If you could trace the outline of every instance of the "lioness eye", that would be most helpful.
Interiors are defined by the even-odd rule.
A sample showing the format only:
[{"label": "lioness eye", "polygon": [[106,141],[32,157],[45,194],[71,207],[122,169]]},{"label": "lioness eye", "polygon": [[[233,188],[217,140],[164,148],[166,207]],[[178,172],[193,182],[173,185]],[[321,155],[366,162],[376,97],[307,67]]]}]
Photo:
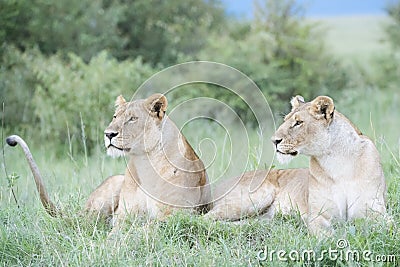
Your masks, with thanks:
[{"label": "lioness eye", "polygon": [[135,121],[139,118],[137,117],[132,117],[127,121],[131,122]]},{"label": "lioness eye", "polygon": [[303,122],[304,121],[297,120],[295,124],[293,125],[296,126],[300,126]]}]

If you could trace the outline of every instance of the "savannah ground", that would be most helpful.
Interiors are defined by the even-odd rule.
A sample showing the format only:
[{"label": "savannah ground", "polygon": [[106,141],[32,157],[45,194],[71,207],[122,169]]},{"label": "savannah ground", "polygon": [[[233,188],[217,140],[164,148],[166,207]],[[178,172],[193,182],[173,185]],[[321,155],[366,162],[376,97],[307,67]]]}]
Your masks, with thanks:
[{"label": "savannah ground", "polygon": [[[142,265],[197,266],[246,266],[250,265],[281,266],[305,266],[310,250],[315,257],[315,266],[398,266],[400,259],[400,204],[400,107],[400,92],[398,88],[390,89],[367,86],[346,90],[335,100],[337,109],[349,118],[367,135],[374,141],[380,153],[388,187],[388,212],[393,218],[392,224],[381,221],[358,220],[354,222],[336,224],[334,234],[327,238],[318,238],[307,234],[307,230],[297,213],[290,216],[276,216],[272,221],[261,221],[250,219],[241,224],[226,223],[209,221],[200,216],[178,214],[163,221],[147,222],[141,219],[132,218],[118,238],[111,240],[107,237],[111,229],[106,223],[95,218],[86,219],[78,214],[89,193],[109,175],[123,172],[125,165],[124,159],[112,159],[106,156],[100,138],[96,147],[89,156],[74,152],[73,146],[66,140],[65,145],[56,148],[45,140],[30,146],[44,178],[51,197],[71,219],[50,218],[41,206],[35,189],[31,173],[20,148],[2,147],[1,159],[0,202],[0,263],[4,266],[70,266],[135,266]],[[192,146],[200,153],[198,145],[201,139],[208,136],[217,144],[215,160],[208,173],[211,179],[229,163],[229,151],[223,130],[203,120],[200,127],[186,128],[184,132]],[[288,166],[281,166],[273,161],[276,168],[307,167],[307,158],[299,157]],[[247,170],[268,167],[271,163],[262,159],[259,165],[251,161]],[[273,147],[269,143],[269,130],[264,137],[266,155],[272,155]],[[250,132],[250,153],[258,154],[254,141],[258,135]],[[2,140],[12,132],[2,129]],[[35,133],[31,132],[24,136],[28,142]],[[237,175],[241,171],[233,168],[231,173]],[[20,177],[12,182],[13,173]],[[277,125],[282,118],[277,116]],[[16,202],[11,191],[15,192]],[[103,129],[99,128],[100,136]],[[272,256],[273,263],[269,262]]]}]

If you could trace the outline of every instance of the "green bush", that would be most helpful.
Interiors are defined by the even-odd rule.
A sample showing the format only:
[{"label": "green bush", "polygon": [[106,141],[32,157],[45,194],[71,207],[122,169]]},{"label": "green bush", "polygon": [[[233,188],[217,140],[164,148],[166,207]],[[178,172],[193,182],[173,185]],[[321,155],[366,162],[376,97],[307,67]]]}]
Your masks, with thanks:
[{"label": "green bush", "polygon": [[91,149],[98,141],[102,142],[103,130],[112,118],[114,101],[119,94],[123,94],[128,99],[132,96],[141,83],[153,74],[154,70],[140,59],[119,62],[104,51],[97,55],[88,63],[74,54],[69,54],[68,59],[58,55],[47,57],[36,50],[30,50],[22,53],[15,49],[9,48],[3,59],[4,63],[1,68],[0,77],[1,98],[5,105],[4,123],[6,128],[18,132],[28,129],[34,139],[48,142],[76,144],[83,150],[81,142],[85,142],[86,148]]},{"label": "green bush", "polygon": [[385,34],[385,40],[390,46],[390,50],[383,54],[375,58],[375,62],[373,62],[375,67],[374,76],[372,82],[381,88],[389,88],[398,90],[400,82],[400,64],[399,66],[400,58],[400,1],[395,1],[390,3],[386,9],[390,19],[390,23],[384,26]]},{"label": "green bush", "polygon": [[118,50],[122,48],[126,41],[123,36],[118,35],[117,25],[122,15],[123,7],[118,5],[112,5],[105,7],[102,0],[80,0],[58,1],[34,0],[31,9],[32,17],[27,26],[29,30],[30,37],[28,39],[29,44],[38,45],[41,51],[47,55],[62,51],[64,55],[71,52],[77,54],[87,62],[94,56],[104,49]]},{"label": "green bush", "polygon": [[129,99],[140,85],[146,79],[154,72],[152,68],[142,63],[141,59],[120,62],[108,56],[106,52],[102,52],[87,63],[73,53],[69,55],[67,62],[63,61],[61,57],[57,55],[47,58],[42,56],[36,57],[31,63],[30,67],[36,75],[38,80],[33,100],[35,114],[39,120],[41,135],[49,139],[66,140],[71,137],[83,141],[85,136],[90,149],[96,141],[102,140],[104,128],[112,119],[114,101],[120,93]]},{"label": "green bush", "polygon": [[23,132],[31,127],[35,121],[35,117],[32,111],[34,108],[31,101],[34,93],[34,85],[36,78],[32,70],[28,67],[26,63],[29,59],[31,57],[30,52],[22,53],[17,49],[13,47],[5,47],[3,55],[1,59],[0,72],[0,104],[4,104],[4,113],[2,106],[0,111],[1,113],[2,125],[17,132]]},{"label": "green bush", "polygon": [[[0,18],[0,22],[8,26],[0,29],[0,35],[4,51],[1,61],[0,74],[0,97],[5,104],[4,121],[7,129],[18,130],[36,128],[40,138],[51,139],[60,143],[77,140],[86,141],[90,148],[101,138],[103,130],[111,115],[113,99],[121,93],[129,97],[143,81],[155,73],[160,67],[191,59],[217,61],[236,68],[248,75],[260,88],[274,111],[284,112],[291,97],[299,93],[309,100],[320,93],[334,96],[349,85],[349,72],[327,53],[318,25],[307,23],[302,16],[301,10],[293,0],[259,0],[253,22],[232,21],[228,24],[218,1],[144,0],[131,1],[121,0],[89,0],[55,1],[40,0],[26,1],[0,0],[6,11],[0,9],[0,13],[9,15]],[[208,96],[222,101],[235,110],[246,123],[254,122],[254,116],[246,103],[228,91],[213,85],[196,85],[186,90],[178,90],[170,96],[175,102],[197,96]],[[18,26],[24,20],[26,27]],[[17,43],[17,49],[8,45]],[[27,37],[20,37],[25,30]]]},{"label": "green bush", "polygon": [[128,41],[123,49],[114,53],[119,59],[141,56],[144,61],[156,65],[168,66],[177,63],[181,58],[185,58],[193,59],[198,52],[206,45],[206,40],[208,35],[216,30],[224,27],[226,18],[223,9],[217,0],[207,0],[202,1],[196,0],[171,0],[167,1],[159,0],[142,0],[128,1],[120,0],[119,2],[126,4],[123,15],[118,24],[118,30]]},{"label": "green bush", "polygon": [[178,0],[137,0],[133,1],[119,0],[81,0],[59,1],[37,0],[0,0],[0,47],[4,44],[12,44],[22,49],[30,48],[37,46],[42,53],[49,55],[60,53],[64,56],[71,52],[82,58],[87,62],[101,51],[106,50],[114,57],[120,60],[124,60],[128,58],[134,59],[141,55],[144,62],[149,63],[154,66],[161,65],[165,66],[174,64],[181,58],[192,57],[206,44],[205,39],[209,33],[223,26],[226,18],[223,10],[218,1]]},{"label": "green bush", "polygon": [[27,36],[29,36],[29,32],[25,24],[31,19],[31,14],[29,11],[29,0],[0,0],[0,57],[4,51],[5,47],[5,44],[9,44],[20,45]]},{"label": "green bush", "polygon": [[393,1],[387,6],[386,11],[391,19],[392,23],[386,26],[386,30],[387,38],[389,42],[396,51],[400,50],[400,1]]}]

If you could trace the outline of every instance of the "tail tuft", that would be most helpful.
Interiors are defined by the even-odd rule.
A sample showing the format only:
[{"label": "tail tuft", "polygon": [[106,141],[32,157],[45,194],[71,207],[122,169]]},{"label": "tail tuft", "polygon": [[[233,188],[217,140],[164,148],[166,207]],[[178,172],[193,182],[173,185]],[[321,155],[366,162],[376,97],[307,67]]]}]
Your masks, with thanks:
[{"label": "tail tuft", "polygon": [[10,136],[6,138],[6,140],[7,144],[13,147],[17,145],[18,143],[15,138],[14,136]]}]

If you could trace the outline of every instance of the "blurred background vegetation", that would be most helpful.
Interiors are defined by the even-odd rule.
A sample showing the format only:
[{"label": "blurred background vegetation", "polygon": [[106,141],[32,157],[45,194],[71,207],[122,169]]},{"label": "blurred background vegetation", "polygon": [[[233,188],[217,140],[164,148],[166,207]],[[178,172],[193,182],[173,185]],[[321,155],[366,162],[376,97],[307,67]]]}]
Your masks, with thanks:
[{"label": "blurred background vegetation", "polygon": [[[382,24],[384,35],[383,41],[388,45],[386,51],[361,64],[351,64],[333,54],[326,42],[326,30],[322,23],[304,18],[304,9],[292,0],[260,0],[255,2],[253,19],[240,19],[227,15],[222,4],[217,0],[80,0],[60,1],[38,0],[0,0],[0,89],[2,128],[7,134],[16,132],[31,139],[33,143],[43,140],[57,144],[81,147],[82,141],[89,150],[102,141],[102,131],[112,115],[114,97],[120,94],[130,98],[142,82],[158,71],[175,64],[192,60],[209,60],[223,63],[238,69],[254,80],[266,97],[273,111],[280,115],[288,110],[288,100],[298,93],[309,99],[320,94],[328,94],[336,98],[348,96],[353,92],[373,88],[383,91],[397,91],[400,79],[400,1],[392,1],[387,8],[388,23]],[[237,111],[242,118],[249,120],[253,118],[244,104],[213,86],[206,86],[200,93],[222,100]],[[191,93],[194,97],[198,92],[192,89]],[[179,92],[173,96],[180,98]]]}]

